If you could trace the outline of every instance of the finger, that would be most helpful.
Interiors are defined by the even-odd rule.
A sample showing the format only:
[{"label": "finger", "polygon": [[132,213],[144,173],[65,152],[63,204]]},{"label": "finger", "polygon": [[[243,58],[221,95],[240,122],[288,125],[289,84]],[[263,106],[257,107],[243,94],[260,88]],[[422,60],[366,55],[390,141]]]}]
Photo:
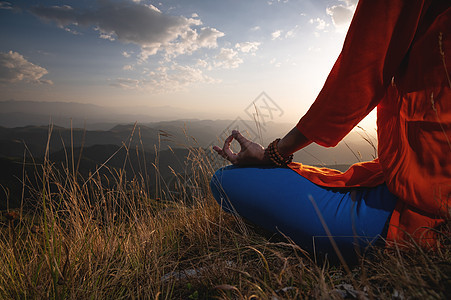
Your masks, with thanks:
[{"label": "finger", "polygon": [[222,150],[224,152],[226,152],[228,149],[231,153],[230,147],[231,143],[233,140],[233,136],[231,135],[225,139],[224,144]]},{"label": "finger", "polygon": [[222,150],[223,157],[230,161],[232,164],[236,164],[238,155],[231,150],[230,146],[234,138],[233,135],[231,135],[225,140],[223,149]]},{"label": "finger", "polygon": [[217,152],[217,154],[225,158],[225,156],[221,148],[217,146],[215,146],[214,145],[213,150]]},{"label": "finger", "polygon": [[222,151],[223,151],[223,155],[224,154],[226,159],[230,160],[232,163],[232,158],[236,155],[230,148],[230,144],[228,144],[228,145],[224,147]]},{"label": "finger", "polygon": [[221,148],[217,146],[213,146],[213,150],[215,150],[218,154],[222,154],[222,149]]},{"label": "finger", "polygon": [[232,133],[233,138],[235,138],[241,146],[245,143],[250,141],[242,135],[238,130],[233,130]]},{"label": "finger", "polygon": [[229,156],[233,156],[234,154],[231,150],[230,153],[227,153],[223,150],[231,148],[230,147],[231,141],[234,139],[232,138],[234,137],[230,136],[225,140],[223,148],[217,147],[219,146],[214,146],[212,147],[214,151],[216,151],[218,154],[219,155],[226,159],[229,159]]}]

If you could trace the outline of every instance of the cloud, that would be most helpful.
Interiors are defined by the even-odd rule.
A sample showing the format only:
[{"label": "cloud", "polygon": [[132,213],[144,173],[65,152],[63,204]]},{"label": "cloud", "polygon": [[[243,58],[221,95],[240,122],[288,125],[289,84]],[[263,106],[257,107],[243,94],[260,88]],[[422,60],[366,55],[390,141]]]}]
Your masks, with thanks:
[{"label": "cloud", "polygon": [[296,34],[297,29],[298,31],[298,26],[297,24],[294,28],[286,32],[285,37],[286,38],[293,38]]},{"label": "cloud", "polygon": [[253,53],[257,51],[261,43],[259,42],[244,42],[242,43],[237,43],[235,46],[236,49],[244,53]]},{"label": "cloud", "polygon": [[121,68],[125,71],[130,71],[134,70],[134,67],[131,65],[126,65]]},{"label": "cloud", "polygon": [[81,33],[71,28],[67,27],[65,27],[64,30],[72,34],[77,35],[81,35]]},{"label": "cloud", "polygon": [[216,56],[215,67],[225,68],[226,69],[230,69],[237,68],[244,61],[238,56],[238,52],[233,49],[227,48],[222,48],[219,54]]},{"label": "cloud", "polygon": [[179,35],[176,41],[164,44],[151,44],[142,46],[142,50],[140,56],[142,62],[147,60],[149,56],[155,55],[159,51],[163,49],[167,58],[175,57],[182,54],[190,54],[202,48],[217,48],[217,38],[223,36],[224,34],[214,28],[205,27],[198,30],[196,30],[189,28],[184,32]]},{"label": "cloud", "polygon": [[0,9],[11,10],[14,8],[10,5],[13,5],[9,2],[5,1],[0,1]]},{"label": "cloud", "polygon": [[290,30],[286,31],[284,35],[281,35],[285,32],[281,30],[277,30],[275,31],[271,34],[271,39],[273,40],[285,38],[285,39],[289,38],[293,38],[295,36],[297,29],[298,31],[298,26],[296,25],[295,27]]},{"label": "cloud", "polygon": [[196,67],[197,66],[207,69],[211,68],[209,63],[206,60],[198,59],[196,63]]},{"label": "cloud", "polygon": [[358,0],[341,0],[342,4],[331,6],[326,9],[327,14],[331,16],[334,26],[339,30],[343,30],[348,28],[356,8]]},{"label": "cloud", "polygon": [[[189,66],[185,66],[174,64],[169,68],[162,68],[161,72],[162,74],[156,74],[149,79],[145,84],[151,87],[160,87],[164,90],[178,90],[189,85],[196,83],[213,83],[218,82],[211,77],[204,75],[201,69],[200,69]],[[163,74],[164,76],[160,76]]]},{"label": "cloud", "polygon": [[310,19],[309,22],[311,24],[316,24],[316,29],[319,30],[323,30],[330,25],[326,23],[325,20],[324,20],[320,18],[315,18],[317,19]]},{"label": "cloud", "polygon": [[272,5],[278,3],[287,3],[290,1],[288,0],[269,0],[271,1],[267,1],[267,3],[268,5]]},{"label": "cloud", "polygon": [[126,78],[119,78],[114,81],[116,82],[109,84],[112,86],[130,90],[131,89],[138,89],[140,84],[140,81],[136,79]]},{"label": "cloud", "polygon": [[43,20],[54,22],[60,27],[64,28],[70,25],[92,28],[100,33],[98,37],[111,40],[117,40],[123,43],[132,43],[141,46],[142,51],[141,56],[142,61],[159,52],[164,53],[168,56],[174,56],[182,54],[189,54],[201,48],[212,48],[217,47],[217,39],[225,34],[216,29],[208,27],[196,28],[202,24],[201,20],[165,14],[153,5],[144,4],[139,1],[120,1],[105,0],[96,2],[98,4],[89,10],[79,10],[67,5],[46,7],[41,5],[32,8],[31,12]]},{"label": "cloud", "polygon": [[340,1],[344,2],[349,6],[356,6],[358,4],[358,0],[342,0]]},{"label": "cloud", "polygon": [[156,93],[166,93],[181,90],[193,84],[204,83],[208,84],[213,83],[217,83],[218,81],[204,74],[202,70],[194,67],[179,65],[175,63],[168,67],[164,66],[158,68],[154,71],[148,72],[146,77],[140,80],[128,78],[119,78],[109,85],[130,90],[138,90]]},{"label": "cloud", "polygon": [[21,81],[44,84],[54,84],[51,80],[40,79],[49,72],[44,68],[34,64],[28,61],[20,54],[16,52],[10,51],[8,53],[4,53],[0,52],[0,83],[13,83]]},{"label": "cloud", "polygon": [[278,30],[276,31],[271,34],[272,40],[274,40],[280,37],[282,32],[281,30]]}]

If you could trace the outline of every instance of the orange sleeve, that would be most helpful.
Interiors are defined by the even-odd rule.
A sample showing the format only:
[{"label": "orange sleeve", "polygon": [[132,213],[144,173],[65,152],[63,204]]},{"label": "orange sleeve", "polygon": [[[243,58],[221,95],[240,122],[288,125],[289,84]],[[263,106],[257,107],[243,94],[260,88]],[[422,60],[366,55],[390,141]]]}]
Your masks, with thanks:
[{"label": "orange sleeve", "polygon": [[424,5],[424,1],[403,0],[360,0],[346,37],[342,51],[317,98],[309,110],[296,126],[298,130],[311,140],[323,146],[334,146],[377,105],[384,95],[386,88],[405,57],[414,36]]}]

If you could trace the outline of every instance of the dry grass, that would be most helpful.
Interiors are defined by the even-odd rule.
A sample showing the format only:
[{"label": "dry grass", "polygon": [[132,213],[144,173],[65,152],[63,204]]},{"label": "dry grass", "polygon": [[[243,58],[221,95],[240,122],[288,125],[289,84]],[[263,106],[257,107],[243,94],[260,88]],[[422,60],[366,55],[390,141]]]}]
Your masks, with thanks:
[{"label": "dry grass", "polygon": [[165,184],[161,182],[160,199],[148,194],[145,182],[141,176],[126,182],[123,172],[111,170],[115,180],[108,185],[98,174],[87,179],[80,178],[70,166],[63,169],[57,168],[48,160],[41,166],[42,170],[38,186],[33,187],[34,200],[38,205],[33,209],[4,212],[2,219],[3,226],[0,230],[0,299],[48,298],[53,299],[211,299],[301,299],[305,298],[334,299],[350,298],[373,299],[444,299],[451,294],[450,272],[451,268],[449,235],[443,234],[444,247],[431,254],[415,248],[407,252],[378,250],[372,258],[364,259],[348,273],[343,267],[325,262],[317,264],[300,248],[287,240],[274,241],[258,233],[240,220],[222,212],[210,193],[208,186],[213,170],[202,149],[192,148],[187,162],[194,172],[189,178],[178,176],[180,193],[175,194],[164,190]]}]

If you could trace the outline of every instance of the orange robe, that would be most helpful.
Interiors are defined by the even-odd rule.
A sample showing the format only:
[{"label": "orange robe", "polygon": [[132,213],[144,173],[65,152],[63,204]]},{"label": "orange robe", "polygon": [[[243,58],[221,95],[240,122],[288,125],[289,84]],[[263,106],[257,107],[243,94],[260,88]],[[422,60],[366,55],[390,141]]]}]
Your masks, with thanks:
[{"label": "orange robe", "polygon": [[290,168],[318,185],[333,187],[375,186],[385,182],[391,192],[400,198],[391,217],[387,240],[393,242],[409,241],[411,237],[425,245],[434,246],[434,231],[427,229],[436,227],[450,217],[451,179],[451,59],[451,0],[360,0],[344,43],[342,51],[317,98],[309,110],[296,126],[301,133],[314,142],[327,147],[334,146],[377,105],[378,116],[378,160],[354,165],[346,172],[307,166],[297,163],[289,164]]}]

